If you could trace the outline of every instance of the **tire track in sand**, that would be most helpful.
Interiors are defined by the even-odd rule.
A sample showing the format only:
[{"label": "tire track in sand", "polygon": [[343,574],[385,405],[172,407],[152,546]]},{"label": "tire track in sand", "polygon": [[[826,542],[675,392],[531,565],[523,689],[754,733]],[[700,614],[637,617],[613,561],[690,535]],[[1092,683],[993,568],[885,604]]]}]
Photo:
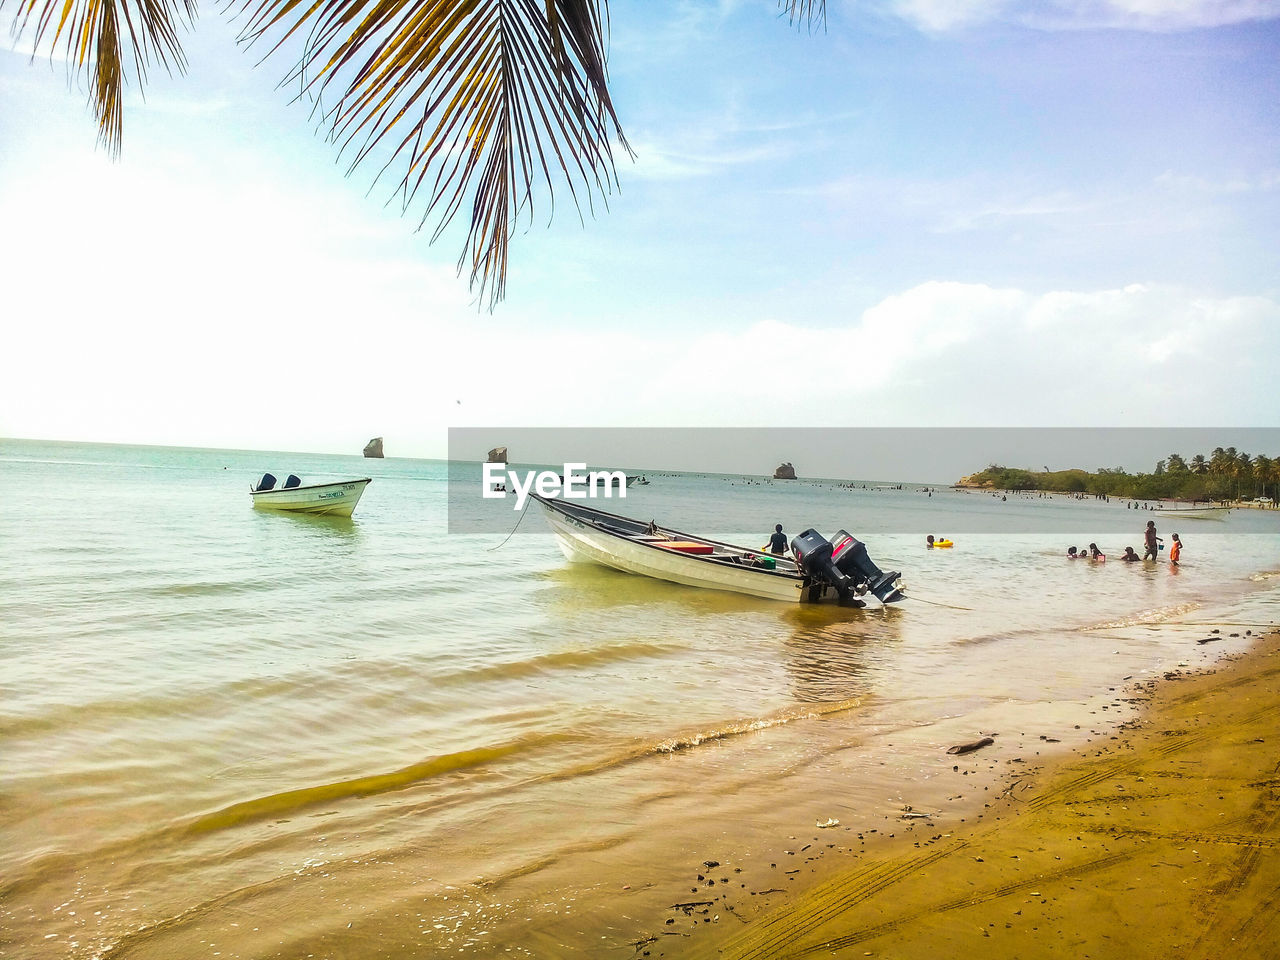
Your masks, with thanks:
[{"label": "tire track in sand", "polygon": [[804,907],[798,911],[788,910],[762,919],[725,946],[719,956],[743,959],[785,957],[787,948],[794,944],[797,930],[811,930],[851,908],[876,896],[899,882],[968,847],[968,840],[959,840],[923,855],[881,861],[826,882],[807,895]]}]

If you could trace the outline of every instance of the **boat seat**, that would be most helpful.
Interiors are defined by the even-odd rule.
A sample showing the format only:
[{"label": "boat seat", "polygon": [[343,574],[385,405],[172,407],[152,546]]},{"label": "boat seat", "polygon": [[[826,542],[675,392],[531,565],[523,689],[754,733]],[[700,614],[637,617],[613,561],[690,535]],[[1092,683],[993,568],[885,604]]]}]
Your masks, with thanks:
[{"label": "boat seat", "polygon": [[264,492],[274,489],[276,483],[276,479],[272,474],[266,473],[255,488],[255,492]]},{"label": "boat seat", "polygon": [[301,485],[301,480],[297,475],[290,474],[286,479],[283,485],[284,490],[297,487]]}]

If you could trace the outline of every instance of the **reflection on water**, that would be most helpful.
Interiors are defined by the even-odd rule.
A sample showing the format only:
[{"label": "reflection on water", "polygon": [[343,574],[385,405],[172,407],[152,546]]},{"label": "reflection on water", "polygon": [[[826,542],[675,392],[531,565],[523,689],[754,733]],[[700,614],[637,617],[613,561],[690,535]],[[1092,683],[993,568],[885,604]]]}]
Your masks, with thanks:
[{"label": "reflection on water", "polygon": [[900,640],[902,627],[909,615],[898,607],[854,609],[824,607],[802,608],[791,613],[787,620],[800,621],[784,645],[794,696],[799,701],[841,701],[863,696],[871,691],[873,682],[869,664],[883,662],[894,657],[893,646]]},{"label": "reflection on water", "polygon": [[353,538],[359,534],[360,528],[358,521],[352,517],[259,509],[255,509],[252,514],[266,523],[288,523],[296,526],[296,533],[322,536],[329,535],[338,537]]},{"label": "reflection on water", "polygon": [[537,579],[546,582],[550,587],[542,596],[548,604],[561,609],[596,607],[603,608],[656,604],[671,607],[673,611],[682,609],[690,615],[713,613],[738,613],[768,611],[775,613],[789,606],[742,594],[707,590],[659,580],[590,563],[566,562],[533,574]]}]

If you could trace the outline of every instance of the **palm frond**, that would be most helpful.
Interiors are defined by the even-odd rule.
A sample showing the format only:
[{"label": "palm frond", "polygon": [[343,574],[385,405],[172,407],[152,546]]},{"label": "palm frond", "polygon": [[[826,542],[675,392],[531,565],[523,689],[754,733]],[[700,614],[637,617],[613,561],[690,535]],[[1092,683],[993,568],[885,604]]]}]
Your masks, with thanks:
[{"label": "palm frond", "polygon": [[191,23],[195,14],[195,0],[18,0],[13,32],[17,36],[32,28],[35,51],[47,46],[51,54],[62,41],[68,64],[84,73],[90,89],[90,99],[99,127],[99,140],[116,156],[122,144],[123,124],[122,97],[126,76],[126,56],[132,59],[133,73],[140,85],[145,83],[148,67],[157,62],[171,72],[185,70],[185,60],[178,37],[178,26]]},{"label": "palm frond", "polygon": [[788,17],[791,23],[803,22],[810,25],[825,22],[825,16],[826,0],[779,0],[779,6]]},{"label": "palm frond", "polygon": [[425,196],[421,224],[434,221],[434,240],[467,205],[471,217],[459,269],[469,268],[471,283],[491,307],[503,296],[510,238],[521,215],[532,216],[535,195],[554,206],[556,188],[567,189],[578,208],[617,187],[613,143],[629,151],[609,96],[605,66],[603,0],[311,0],[244,0],[245,37],[256,41],[269,36],[278,48],[291,40],[303,42],[300,60],[286,79],[314,99],[330,133],[353,168],[377,156],[378,179],[395,170],[397,198],[406,211],[419,195]]},{"label": "palm frond", "polygon": [[[250,42],[272,38],[268,54],[294,43],[302,45],[298,62],[286,78],[311,99],[352,171],[366,161],[381,163],[375,182],[392,170],[398,178],[395,194],[406,211],[425,190],[421,227],[434,218],[434,241],[469,204],[471,217],[458,270],[469,267],[472,286],[491,308],[504,296],[510,238],[522,215],[532,218],[535,195],[553,206],[557,185],[566,188],[580,214],[617,187],[614,144],[631,154],[608,93],[606,64],[607,0],[229,0],[246,19],[242,37]],[[194,20],[196,0],[0,0],[17,8],[15,34],[34,26],[36,49],[65,43],[68,60],[88,78],[102,142],[117,154],[122,140],[122,95],[128,54],[139,85],[145,83],[147,67],[157,61],[171,71],[186,67],[176,26]],[[793,24],[825,20],[825,0],[779,0],[779,8]]]}]

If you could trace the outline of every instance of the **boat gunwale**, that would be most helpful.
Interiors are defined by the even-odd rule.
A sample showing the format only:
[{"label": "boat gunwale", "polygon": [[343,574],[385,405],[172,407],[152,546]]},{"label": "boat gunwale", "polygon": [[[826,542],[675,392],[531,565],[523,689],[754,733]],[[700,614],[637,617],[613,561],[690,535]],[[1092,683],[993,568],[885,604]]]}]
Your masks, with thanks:
[{"label": "boat gunwale", "polygon": [[659,550],[668,556],[674,555],[715,565],[718,569],[726,567],[748,573],[781,578],[805,584],[810,578],[801,572],[794,560],[764,551],[753,550],[741,546],[696,535],[687,534],[672,528],[660,527],[662,531],[690,541],[723,547],[746,554],[756,554],[763,557],[772,557],[796,567],[796,572],[738,565],[715,556],[684,553],[663,547],[661,542],[652,542],[638,539],[607,529],[596,522],[574,517],[570,510],[582,510],[608,518],[636,524],[644,524],[638,520],[583,505],[563,505],[558,499],[544,497],[532,492],[529,497],[538,501],[545,507],[568,518],[591,523],[591,528],[606,535],[626,542]]},{"label": "boat gunwale", "polygon": [[360,478],[335,481],[324,483],[302,485],[293,487],[279,487],[261,491],[251,489],[251,495],[255,497],[268,494],[293,493],[303,491],[314,490],[326,487],[342,486],[348,484],[369,484],[373,478]]}]

